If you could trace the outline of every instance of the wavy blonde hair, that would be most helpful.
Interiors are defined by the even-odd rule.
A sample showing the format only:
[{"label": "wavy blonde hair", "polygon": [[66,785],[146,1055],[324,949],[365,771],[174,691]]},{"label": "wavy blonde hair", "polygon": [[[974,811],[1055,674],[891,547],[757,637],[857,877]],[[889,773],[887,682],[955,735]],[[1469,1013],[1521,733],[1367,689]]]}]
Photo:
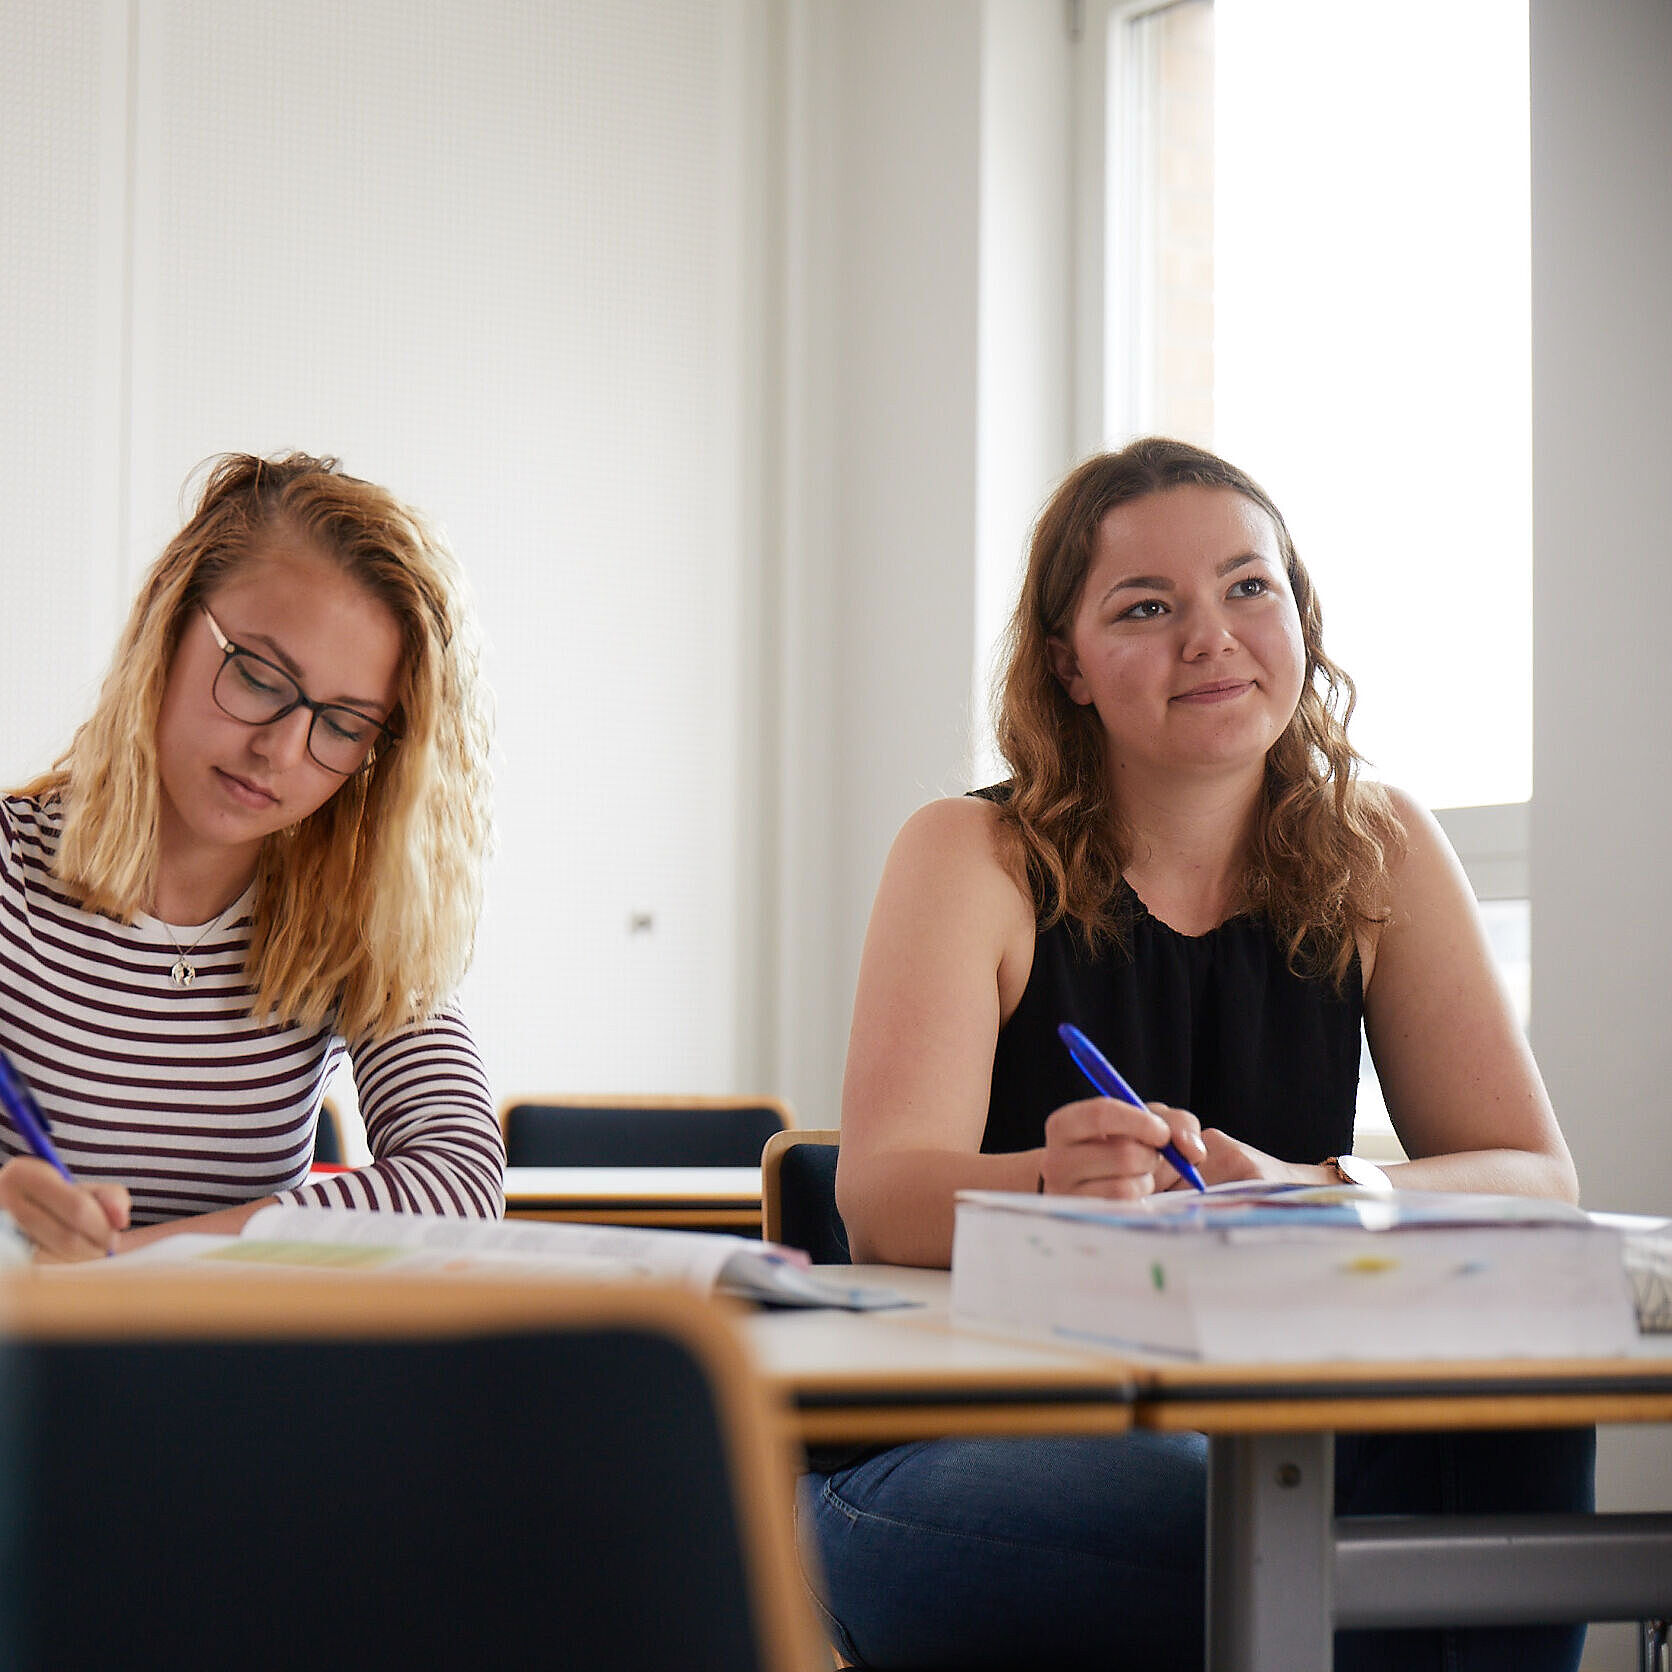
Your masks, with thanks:
[{"label": "wavy blonde hair", "polygon": [[1269,752],[1242,888],[1243,909],[1261,914],[1275,927],[1297,972],[1344,982],[1353,962],[1358,931],[1386,920],[1388,863],[1402,840],[1402,829],[1384,790],[1357,777],[1361,759],[1345,735],[1356,694],[1351,680],[1323,651],[1320,603],[1280,512],[1257,482],[1210,452],[1166,438],[1147,438],[1083,462],[1062,481],[1035,525],[1022,592],[1006,633],[995,697],[996,740],[1013,773],[1008,798],[1000,802],[1001,827],[1020,856],[1044,926],[1069,916],[1091,944],[1123,938],[1118,889],[1130,856],[1130,836],[1110,798],[1103,730],[1094,708],[1073,703],[1052,668],[1049,645],[1070,633],[1104,517],[1121,504],[1181,486],[1230,489],[1260,507],[1271,518],[1299,615],[1307,664],[1301,697],[1288,727]]},{"label": "wavy blonde hair", "polygon": [[274,538],[295,539],[331,559],[390,610],[399,627],[403,647],[390,732],[363,766],[308,818],[267,838],[259,856],[248,968],[257,1016],[311,1026],[330,1020],[347,1038],[378,1037],[434,1011],[455,989],[470,961],[481,903],[483,862],[492,841],[489,698],[479,675],[480,644],[461,570],[439,532],[382,488],[343,474],[336,459],[295,453],[271,459],[232,453],[207,462],[196,510],[147,573],[93,712],[54,767],[23,791],[60,800],[65,825],[53,872],[85,907],[125,921],[153,906],[157,878],[160,786],[156,739],[163,694],[185,622],[213,591],[242,569]]}]

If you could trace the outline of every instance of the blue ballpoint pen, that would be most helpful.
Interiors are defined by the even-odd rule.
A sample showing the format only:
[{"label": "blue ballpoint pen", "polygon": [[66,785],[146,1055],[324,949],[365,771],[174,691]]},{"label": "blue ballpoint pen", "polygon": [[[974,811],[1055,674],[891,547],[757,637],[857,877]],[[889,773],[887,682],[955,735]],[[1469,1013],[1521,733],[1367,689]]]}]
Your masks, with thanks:
[{"label": "blue ballpoint pen", "polygon": [[[1059,1026],[1058,1033],[1081,1072],[1101,1095],[1130,1103],[1143,1109],[1146,1105],[1083,1032],[1072,1024],[1064,1023]],[[1205,1192],[1207,1187],[1194,1165],[1169,1141],[1161,1146],[1160,1152],[1180,1176],[1198,1191]]]},{"label": "blue ballpoint pen", "polygon": [[36,1156],[50,1165],[68,1184],[76,1182],[56,1151],[48,1135],[46,1122],[28,1087],[4,1052],[0,1049],[0,1104],[29,1149]]}]

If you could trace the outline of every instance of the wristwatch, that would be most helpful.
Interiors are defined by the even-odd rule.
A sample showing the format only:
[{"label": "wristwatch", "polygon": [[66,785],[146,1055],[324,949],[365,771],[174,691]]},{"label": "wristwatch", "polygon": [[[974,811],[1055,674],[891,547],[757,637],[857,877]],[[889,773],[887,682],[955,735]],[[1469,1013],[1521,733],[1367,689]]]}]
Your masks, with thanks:
[{"label": "wristwatch", "polygon": [[1378,1194],[1392,1194],[1394,1186],[1387,1172],[1376,1164],[1353,1155],[1328,1157],[1322,1165],[1333,1170],[1342,1183],[1359,1187]]}]

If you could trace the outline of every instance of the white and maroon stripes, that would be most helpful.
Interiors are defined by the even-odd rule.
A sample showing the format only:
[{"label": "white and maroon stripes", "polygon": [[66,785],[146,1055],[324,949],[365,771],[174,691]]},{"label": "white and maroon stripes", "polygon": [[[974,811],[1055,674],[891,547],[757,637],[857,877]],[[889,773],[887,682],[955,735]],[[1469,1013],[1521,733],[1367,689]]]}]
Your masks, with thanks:
[{"label": "white and maroon stripes", "polygon": [[[16,797],[0,800],[0,1042],[35,1091],[66,1164],[78,1178],[119,1180],[131,1191],[136,1225],[204,1212],[270,1195],[317,1205],[491,1217],[503,1212],[503,1148],[481,1059],[462,1017],[452,1007],[377,1044],[352,1048],[352,1065],[374,1165],[306,1182],[323,1087],[346,1047],[328,1028],[264,1027],[251,1021],[243,964],[250,932],[249,899],[238,902],[190,955],[196,979],[182,990],[170,978],[178,949],[161,922],[143,917],[130,927],[84,911],[63,893],[47,869],[60,836],[56,806]],[[0,1158],[21,1152],[18,1136],[0,1121]],[[189,947],[195,929],[176,937]]]}]

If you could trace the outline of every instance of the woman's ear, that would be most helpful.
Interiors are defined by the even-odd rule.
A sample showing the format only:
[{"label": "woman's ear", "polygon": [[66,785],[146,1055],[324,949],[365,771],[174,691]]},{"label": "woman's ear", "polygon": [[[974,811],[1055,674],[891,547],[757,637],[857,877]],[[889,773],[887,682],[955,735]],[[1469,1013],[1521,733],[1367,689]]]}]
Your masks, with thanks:
[{"label": "woman's ear", "polygon": [[1071,701],[1081,705],[1087,705],[1091,700],[1072,647],[1061,637],[1052,634],[1045,642],[1052,671]]}]

